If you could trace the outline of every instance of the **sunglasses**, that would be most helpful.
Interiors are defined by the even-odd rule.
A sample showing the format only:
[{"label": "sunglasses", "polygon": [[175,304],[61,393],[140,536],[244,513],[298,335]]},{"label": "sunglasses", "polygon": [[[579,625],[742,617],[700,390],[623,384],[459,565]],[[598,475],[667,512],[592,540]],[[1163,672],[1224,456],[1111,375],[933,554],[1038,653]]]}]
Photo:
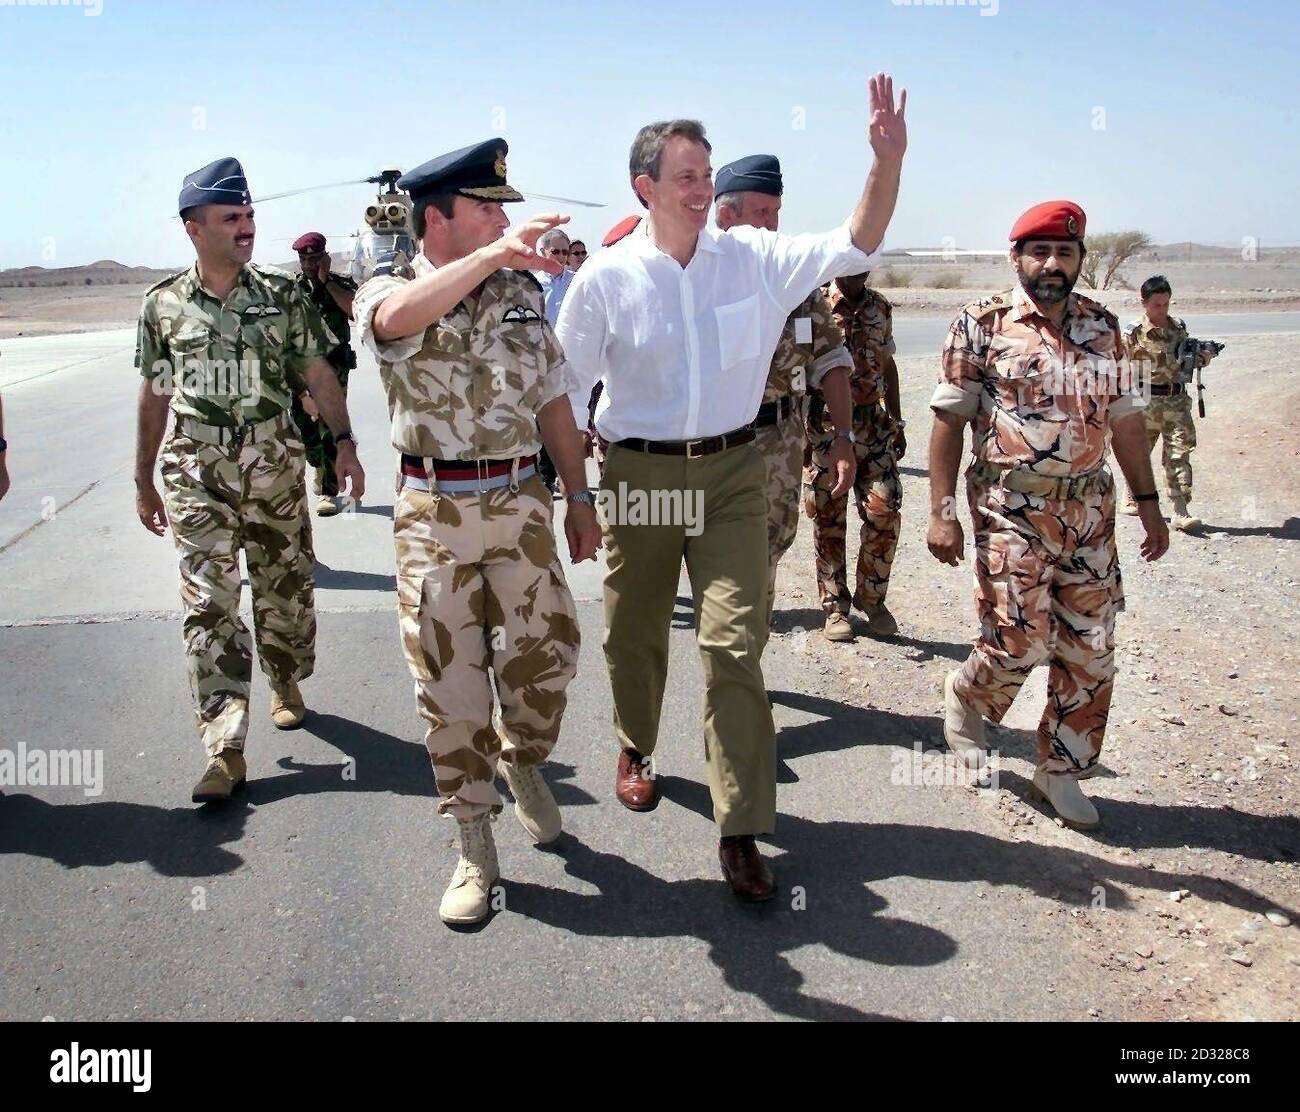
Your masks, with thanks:
[{"label": "sunglasses", "polygon": [[571,249],[569,252],[569,256],[586,257],[588,253],[585,249]]}]

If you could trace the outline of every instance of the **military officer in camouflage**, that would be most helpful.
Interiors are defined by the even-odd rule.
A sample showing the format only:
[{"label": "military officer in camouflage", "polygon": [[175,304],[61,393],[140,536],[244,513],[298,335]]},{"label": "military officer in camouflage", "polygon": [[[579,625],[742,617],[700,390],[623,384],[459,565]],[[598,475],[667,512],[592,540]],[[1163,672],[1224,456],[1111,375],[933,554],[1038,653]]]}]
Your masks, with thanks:
[{"label": "military officer in camouflage", "polygon": [[814,550],[821,604],[826,616],[825,635],[831,641],[851,641],[854,634],[847,618],[852,604],[865,614],[869,633],[880,638],[898,633],[897,623],[884,603],[899,535],[902,489],[897,466],[906,449],[892,331],[892,307],[882,295],[866,286],[866,274],[837,278],[827,287],[829,308],[843,333],[854,364],[850,379],[853,438],[857,467],[853,490],[861,526],[854,594],[848,591],[846,547],[848,496],[834,493],[835,474],[826,450],[831,434],[821,416],[828,405],[817,390],[809,398],[805,508],[814,523]]},{"label": "military officer in camouflage", "polygon": [[[295,280],[304,296],[315,304],[330,331],[339,342],[327,357],[346,398],[349,374],[356,366],[356,356],[350,344],[350,324],[356,285],[349,277],[331,271],[326,237],[318,232],[308,232],[292,244],[299,257],[300,271]],[[337,478],[335,473],[336,447],[332,434],[319,418],[309,394],[305,393],[294,397],[293,415],[303,439],[306,461],[314,470],[313,490],[319,496],[315,514],[324,517],[334,516],[339,512]]]},{"label": "military officer in camouflage", "polygon": [[[1188,506],[1192,496],[1192,470],[1189,455],[1196,445],[1196,431],[1193,417],[1191,396],[1179,379],[1176,355],[1179,345],[1189,336],[1184,322],[1168,313],[1172,291],[1165,276],[1157,275],[1144,282],[1141,291],[1144,315],[1129,327],[1125,337],[1129,358],[1149,385],[1150,396],[1144,414],[1149,452],[1163,437],[1162,456],[1174,527],[1182,532],[1192,532],[1200,528],[1202,521],[1190,513]],[[1130,491],[1122,511],[1131,515],[1138,512]],[[1198,356],[1198,364],[1204,367],[1213,357],[1213,352],[1201,351]]]},{"label": "military officer in camouflage", "polygon": [[[360,498],[365,478],[351,437],[345,398],[325,358],[336,342],[313,305],[296,288],[291,274],[250,264],[256,226],[244,172],[236,159],[226,157],[188,176],[180,192],[179,209],[198,259],[193,267],[152,287],[145,296],[139,322],[136,363],[143,378],[139,391],[136,475],[138,517],[148,530],[161,536],[170,523],[180,558],[183,630],[198,725],[208,764],[191,797],[197,802],[225,799],[244,781],[252,645],[240,615],[240,549],[245,555],[253,598],[254,632],[260,664],[270,683],[272,720],[281,729],[299,725],[306,711],[298,685],[314,668],[313,550],[305,497],[303,447],[289,412],[293,395],[307,388],[339,444],[337,475]],[[170,404],[176,420],[162,457],[163,498],[152,478]]]},{"label": "military officer in camouflage", "polygon": [[973,525],[980,634],[965,664],[944,679],[944,732],[949,745],[972,768],[984,764],[984,718],[1000,723],[1032,668],[1049,661],[1048,702],[1039,726],[1033,789],[1070,826],[1086,830],[1100,825],[1099,813],[1077,783],[1095,765],[1102,745],[1114,684],[1114,623],[1124,600],[1116,549],[1114,480],[1104,464],[1108,443],[1137,498],[1146,535],[1140,550],[1146,560],[1157,560],[1168,548],[1168,532],[1160,511],[1143,430],[1141,390],[1125,380],[1124,348],[1118,322],[1101,304],[1071,292],[1083,263],[1085,215],[1073,202],[1055,201],[1032,207],[1012,226],[1010,259],[1019,283],[1013,291],[966,306],[950,328],[931,405],[936,416],[930,445],[931,511],[927,542],[934,557],[955,567],[963,556],[964,540],[953,497],[966,423],[971,422],[973,459],[966,478]]},{"label": "military officer in camouflage", "polygon": [[[775,351],[756,420],[756,446],[765,461],[769,566],[765,635],[769,633],[775,600],[777,566],[796,538],[800,505],[800,488],[805,449],[805,403],[809,389],[820,388],[838,428],[849,429],[851,410],[848,377],[852,362],[821,288],[813,290],[788,318]],[[716,222],[724,231],[738,224],[778,232],[784,182],[777,157],[756,154],[722,166],[714,179]],[[847,492],[853,480],[851,443],[831,433],[828,464],[836,494]]]},{"label": "military officer in camouflage", "polygon": [[[457,820],[461,855],[440,906],[440,917],[449,924],[477,923],[490,912],[490,890],[500,874],[490,820],[502,807],[495,783],[498,760],[515,800],[515,815],[538,845],[558,838],[562,818],[540,771],[557,739],[580,645],[575,608],[556,552],[550,494],[537,472],[537,455],[544,441],[567,492],[566,535],[573,560],[594,558],[601,538],[592,495],[585,487],[584,444],[566,397],[568,378],[563,353],[545,317],[542,288],[526,269],[555,273],[561,265],[534,250],[539,236],[568,217],[538,216],[509,236],[502,204],[523,199],[506,181],[505,140],[493,139],[434,159],[402,177],[400,184],[411,192],[420,251],[408,265],[380,266],[354,302],[359,337],[377,358],[392,417],[392,444],[402,453],[395,513],[399,625],[444,814]],[[494,726],[490,668],[495,679],[502,733]]]}]

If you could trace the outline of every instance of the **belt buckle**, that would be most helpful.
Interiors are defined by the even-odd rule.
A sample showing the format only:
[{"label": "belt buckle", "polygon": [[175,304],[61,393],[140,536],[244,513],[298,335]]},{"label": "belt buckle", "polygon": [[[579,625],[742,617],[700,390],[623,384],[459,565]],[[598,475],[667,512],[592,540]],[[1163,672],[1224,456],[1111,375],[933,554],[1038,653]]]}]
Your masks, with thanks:
[{"label": "belt buckle", "polygon": [[700,458],[705,454],[702,450],[697,452],[695,448],[702,448],[707,442],[707,438],[687,441],[686,448],[686,455],[687,459],[695,459]]},{"label": "belt buckle", "polygon": [[476,470],[476,485],[478,494],[482,495],[487,493],[487,488],[485,485],[489,478],[488,471],[488,466],[485,460],[478,458],[475,460]]},{"label": "belt buckle", "polygon": [[246,424],[241,423],[233,428],[231,432],[231,438],[234,445],[242,448],[247,430],[250,427]]}]

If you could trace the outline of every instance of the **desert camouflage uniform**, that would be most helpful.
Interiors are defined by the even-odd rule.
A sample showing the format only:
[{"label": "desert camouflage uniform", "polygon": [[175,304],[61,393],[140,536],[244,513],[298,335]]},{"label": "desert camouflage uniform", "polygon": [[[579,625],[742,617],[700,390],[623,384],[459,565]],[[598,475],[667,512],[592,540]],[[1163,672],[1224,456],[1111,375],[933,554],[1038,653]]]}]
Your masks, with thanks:
[{"label": "desert camouflage uniform", "polygon": [[[1099,303],[1072,293],[1063,327],[1063,360],[1048,324],[1025,293],[1019,289],[966,306],[950,328],[932,406],[972,418],[973,460],[966,477],[973,523],[980,634],[953,687],[960,700],[999,723],[1034,665],[1050,659],[1047,705],[1037,733],[1038,762],[1050,774],[1076,774],[1094,764],[1101,749],[1114,682],[1114,621],[1124,599],[1116,549],[1114,482],[1104,464],[1111,423],[1141,407],[1141,398],[1124,392],[1116,364],[1124,352],[1117,319]],[[1062,490],[1058,481],[1079,476],[1074,490]],[[1046,492],[1028,493],[1008,488],[1012,483]]]},{"label": "desert camouflage uniform", "polygon": [[[1185,388],[1176,393],[1150,397],[1144,411],[1148,448],[1150,452],[1163,435],[1162,458],[1169,495],[1190,501],[1192,494],[1192,472],[1190,454],[1197,442],[1190,394]],[[1165,328],[1155,328],[1144,316],[1130,326],[1126,336],[1128,354],[1135,367],[1152,385],[1169,386],[1178,384],[1177,347],[1189,335],[1184,322],[1171,316]]]},{"label": "desert camouflage uniform", "polygon": [[314,556],[303,481],[303,447],[288,411],[293,397],[306,387],[301,373],[338,343],[313,305],[298,292],[290,274],[247,264],[224,303],[202,288],[195,268],[157,284],[146,293],[139,321],[136,363],[144,377],[174,384],[171,407],[178,417],[161,459],[165,508],[180,558],[184,637],[199,731],[210,756],[225,746],[242,750],[247,732],[252,645],[239,612],[241,586],[239,551],[244,550],[253,598],[254,631],[261,670],[280,685],[312,675],[316,626],[313,596]]},{"label": "desert camouflage uniform", "polygon": [[[557,738],[580,646],[576,612],[555,547],[550,493],[539,476],[480,493],[427,492],[406,485],[399,474],[394,523],[400,633],[421,714],[443,814],[465,819],[502,808],[494,782],[498,758],[524,767],[544,762]],[[359,338],[377,356],[392,418],[392,444],[402,452],[429,460],[502,460],[535,454],[541,449],[536,413],[567,391],[563,352],[544,318],[542,290],[530,275],[500,270],[487,279],[477,300],[466,299],[423,332],[386,343],[375,340],[372,317],[385,297],[434,265],[418,254],[409,266],[373,278],[362,287],[353,306]],[[494,728],[489,666],[495,674],[504,738]]]},{"label": "desert camouflage uniform", "polygon": [[851,359],[843,346],[844,336],[833,318],[823,292],[816,289],[788,318],[774,353],[761,403],[765,404],[786,398],[791,406],[789,414],[774,425],[765,425],[756,429],[756,445],[765,460],[767,475],[766,493],[768,510],[769,579],[767,614],[769,628],[774,607],[777,566],[796,538],[800,508],[800,483],[805,450],[804,403],[808,390],[819,384],[826,372],[837,367],[851,367]]},{"label": "desert camouflage uniform", "polygon": [[892,306],[881,294],[867,288],[861,304],[854,305],[833,283],[827,287],[830,307],[844,333],[853,364],[851,383],[857,468],[853,494],[862,524],[854,594],[850,596],[847,585],[846,537],[849,494],[831,500],[836,475],[828,454],[834,431],[820,394],[810,398],[809,443],[804,479],[814,498],[814,550],[822,611],[848,614],[851,604],[864,610],[884,602],[898,540],[902,497],[895,440],[897,427],[884,405],[885,371],[896,349],[892,333]]}]

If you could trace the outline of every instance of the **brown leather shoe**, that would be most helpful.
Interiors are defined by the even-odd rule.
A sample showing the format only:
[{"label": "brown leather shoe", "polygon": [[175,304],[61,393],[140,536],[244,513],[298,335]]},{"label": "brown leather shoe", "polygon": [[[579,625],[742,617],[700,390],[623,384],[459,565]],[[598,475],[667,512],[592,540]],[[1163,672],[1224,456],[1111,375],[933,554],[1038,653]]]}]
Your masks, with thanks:
[{"label": "brown leather shoe", "polygon": [[645,812],[653,810],[659,802],[658,786],[650,761],[633,750],[621,749],[616,772],[616,797],[621,804],[632,811]]},{"label": "brown leather shoe", "polygon": [[721,838],[719,849],[719,856],[724,876],[730,884],[732,892],[740,899],[747,902],[760,902],[772,899],[776,893],[776,887],[771,870],[758,851],[752,835]]}]

